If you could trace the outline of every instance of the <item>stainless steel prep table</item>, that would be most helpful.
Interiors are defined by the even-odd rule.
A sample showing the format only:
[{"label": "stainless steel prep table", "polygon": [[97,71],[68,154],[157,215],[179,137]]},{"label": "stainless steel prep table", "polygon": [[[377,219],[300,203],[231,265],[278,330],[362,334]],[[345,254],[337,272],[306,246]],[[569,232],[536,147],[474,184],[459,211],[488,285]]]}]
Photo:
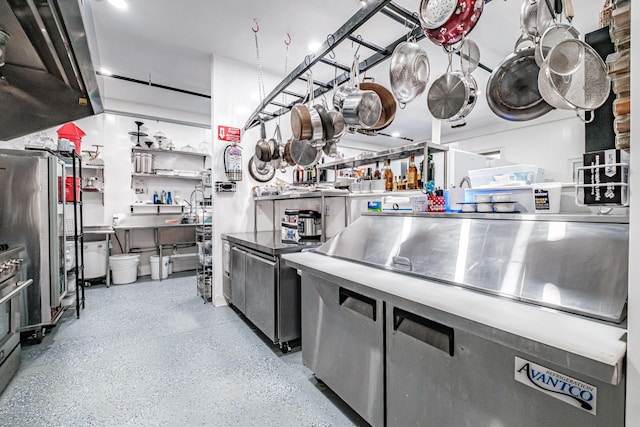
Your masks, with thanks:
[{"label": "stainless steel prep table", "polygon": [[318,247],[320,242],[308,244],[292,244],[282,243],[280,233],[266,231],[258,232],[223,234],[222,238],[231,244],[229,285],[224,288],[224,296],[275,344],[279,344],[283,351],[287,352],[290,348],[289,342],[300,338],[300,279],[295,270],[286,266],[280,257],[284,254],[299,252],[306,248]]},{"label": "stainless steel prep table", "polygon": [[[195,232],[196,224],[194,223],[183,224],[177,223],[164,223],[162,224],[143,224],[119,225],[112,227],[116,231],[124,231],[125,235],[124,253],[129,253],[131,250],[131,231],[138,230],[154,230],[154,241],[158,249],[159,255],[159,259],[162,260],[163,246],[167,245],[184,244],[196,244]],[[162,262],[158,262],[159,277],[160,281],[162,277]]]},{"label": "stainless steel prep table", "polygon": [[[439,426],[480,425],[514,425],[543,426],[555,424],[623,426],[624,420],[625,359],[626,349],[624,324],[628,254],[628,219],[616,217],[461,215],[365,215],[316,252],[284,255],[287,265],[299,269],[302,276],[302,362],[372,425],[414,425],[425,420]],[[564,394],[560,384],[585,384],[586,401]]]}]

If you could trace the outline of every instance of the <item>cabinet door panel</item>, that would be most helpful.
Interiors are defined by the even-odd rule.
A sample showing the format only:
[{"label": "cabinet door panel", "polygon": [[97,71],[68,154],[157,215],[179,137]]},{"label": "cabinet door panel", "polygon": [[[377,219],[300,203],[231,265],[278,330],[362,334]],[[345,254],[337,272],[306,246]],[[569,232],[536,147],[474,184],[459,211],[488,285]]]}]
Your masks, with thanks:
[{"label": "cabinet door panel", "polygon": [[231,274],[232,304],[242,312],[245,313],[245,289],[246,267],[246,252],[234,246],[231,251]]},{"label": "cabinet door panel", "polygon": [[276,278],[277,262],[262,258],[248,252],[246,260],[246,290],[245,299],[246,311],[245,313],[248,319],[274,342],[278,341],[277,340],[275,324],[276,312]]}]

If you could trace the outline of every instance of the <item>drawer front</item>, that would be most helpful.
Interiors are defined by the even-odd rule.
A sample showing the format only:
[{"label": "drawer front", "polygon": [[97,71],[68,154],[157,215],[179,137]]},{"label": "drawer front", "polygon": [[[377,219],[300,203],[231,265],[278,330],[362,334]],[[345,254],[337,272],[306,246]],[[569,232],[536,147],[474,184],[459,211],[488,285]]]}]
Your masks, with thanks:
[{"label": "drawer front", "polygon": [[[600,426],[624,426],[624,381],[618,386],[603,383],[576,372],[570,371],[459,329],[454,329],[438,320],[388,304],[386,313],[387,379],[387,426],[498,426],[547,427],[551,425]],[[516,356],[597,387],[597,416],[514,380]]]},{"label": "drawer front", "polygon": [[384,327],[383,304],[381,300],[377,300],[334,283],[320,279],[307,273],[302,274],[302,352],[303,362],[328,386],[368,422],[376,427],[384,424],[384,346],[383,341]]},{"label": "drawer front", "polygon": [[233,305],[245,314],[245,291],[246,257],[247,253],[237,247],[233,247],[231,251],[231,292]]}]

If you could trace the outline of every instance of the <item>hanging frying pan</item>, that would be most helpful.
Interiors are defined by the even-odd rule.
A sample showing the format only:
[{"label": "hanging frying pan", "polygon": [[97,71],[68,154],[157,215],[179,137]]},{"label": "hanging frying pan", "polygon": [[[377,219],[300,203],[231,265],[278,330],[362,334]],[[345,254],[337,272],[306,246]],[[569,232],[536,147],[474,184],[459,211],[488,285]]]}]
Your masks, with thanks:
[{"label": "hanging frying pan", "polygon": [[265,163],[264,168],[260,168],[255,161],[255,157],[252,157],[249,161],[248,169],[251,177],[255,180],[259,182],[267,182],[271,180],[275,176],[276,170],[271,164]]},{"label": "hanging frying pan", "polygon": [[493,71],[487,83],[486,96],[489,107],[497,116],[510,121],[527,121],[540,117],[553,109],[542,97],[538,88],[538,75],[540,69],[535,60],[535,47],[518,48],[523,43],[530,40],[523,34],[517,42],[513,53],[504,59]]}]

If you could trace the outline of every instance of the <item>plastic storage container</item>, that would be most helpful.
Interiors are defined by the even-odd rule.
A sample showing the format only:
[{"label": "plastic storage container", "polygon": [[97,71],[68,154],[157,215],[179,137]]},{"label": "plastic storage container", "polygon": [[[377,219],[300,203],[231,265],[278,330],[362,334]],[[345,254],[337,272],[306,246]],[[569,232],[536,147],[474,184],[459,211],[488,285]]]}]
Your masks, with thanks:
[{"label": "plastic storage container", "polygon": [[126,284],[135,282],[137,279],[137,266],[139,263],[140,256],[136,254],[123,254],[121,255],[113,255],[109,257],[111,270],[112,270],[112,275],[111,279],[114,284]]},{"label": "plastic storage container", "polygon": [[544,169],[536,165],[522,164],[506,166],[469,170],[468,175],[471,182],[472,188],[487,186],[518,185],[526,185],[535,183],[543,180],[544,174]]},{"label": "plastic storage container", "polygon": [[159,280],[160,278],[164,279],[168,278],[170,256],[162,256],[162,265],[161,272],[159,272],[159,256],[157,255],[150,256],[150,260],[151,280]]},{"label": "plastic storage container", "polygon": [[106,263],[107,251],[106,244],[103,240],[98,242],[84,242],[84,271],[86,279],[91,279],[106,276]]},{"label": "plastic storage container", "polygon": [[562,188],[562,183],[558,182],[546,182],[532,185],[532,188],[534,200],[534,207],[535,213],[559,213],[560,209]]}]

